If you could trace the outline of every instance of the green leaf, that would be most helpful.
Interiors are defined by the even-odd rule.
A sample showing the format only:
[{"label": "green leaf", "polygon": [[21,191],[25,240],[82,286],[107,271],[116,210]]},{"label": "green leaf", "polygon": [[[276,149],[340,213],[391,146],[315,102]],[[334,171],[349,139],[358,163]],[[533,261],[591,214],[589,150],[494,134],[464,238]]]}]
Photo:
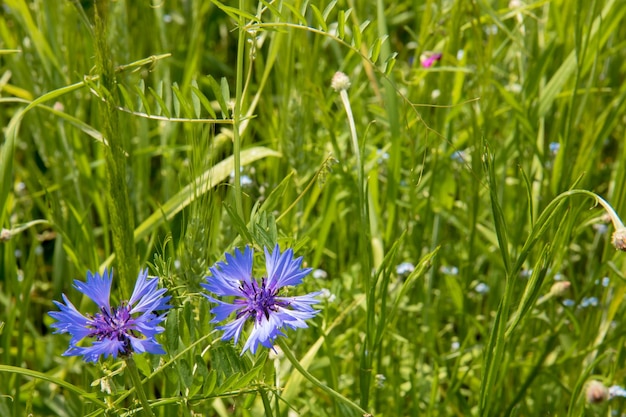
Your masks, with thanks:
[{"label": "green leaf", "polygon": [[[162,114],[169,118],[171,117],[171,114],[166,104],[160,94],[151,87],[148,88],[150,92],[157,102],[157,106],[156,110],[157,114]],[[159,82],[159,89],[162,91],[163,82]]]},{"label": "green leaf", "polygon": [[310,7],[311,7],[313,14],[317,22],[321,28],[324,32],[328,32],[328,27],[324,18],[321,12],[315,5],[311,5]]},{"label": "green leaf", "polygon": [[202,107],[206,110],[210,117],[214,119],[217,118],[216,114],[211,105],[210,102],[206,96],[202,93],[198,87],[192,85],[191,89],[193,94],[197,96],[197,98],[202,105]]},{"label": "green leaf", "polygon": [[332,0],[326,7],[324,10],[322,17],[324,21],[328,21],[328,18],[333,9],[336,5],[337,4],[337,0]]},{"label": "green leaf", "polygon": [[139,103],[138,101],[137,109],[139,112],[143,111],[150,116],[152,114],[150,105],[145,94],[145,85],[143,79],[141,79],[138,84],[134,88],[135,91],[139,98]]},{"label": "green leaf", "polygon": [[[229,85],[227,80],[224,76],[223,78],[222,76],[220,84],[220,89],[222,96],[226,102],[226,103],[230,102],[230,98],[231,98],[229,89]],[[225,117],[229,117],[230,113],[228,104],[226,104],[224,110]]]},{"label": "green leaf", "polygon": [[[229,118],[229,113],[228,106],[225,100],[225,97],[222,92],[222,90],[220,86],[214,78],[210,75],[208,75],[207,78],[210,86],[214,94],[222,112],[223,118]],[[227,97],[230,98],[229,94]]]},{"label": "green leaf", "polygon": [[132,99],[129,92],[128,91],[121,83],[118,83],[117,85],[122,97],[124,105],[132,112],[136,111],[135,110],[135,107]]},{"label": "green leaf", "polygon": [[177,310],[173,309],[169,311],[166,319],[164,336],[165,338],[165,344],[170,355],[173,355],[177,351],[179,343],[179,335],[178,328],[179,326],[177,314]]},{"label": "green leaf", "polygon": [[[196,118],[200,118],[201,112],[201,105],[199,97],[195,94],[192,94],[191,97],[194,113]],[[193,79],[191,83],[192,91],[194,90],[192,89],[198,90],[198,85],[197,80]]]},{"label": "green leaf", "polygon": [[187,388],[191,387],[193,383],[193,377],[190,366],[187,360],[183,358],[178,361],[177,362],[178,376],[179,374],[181,384]]}]

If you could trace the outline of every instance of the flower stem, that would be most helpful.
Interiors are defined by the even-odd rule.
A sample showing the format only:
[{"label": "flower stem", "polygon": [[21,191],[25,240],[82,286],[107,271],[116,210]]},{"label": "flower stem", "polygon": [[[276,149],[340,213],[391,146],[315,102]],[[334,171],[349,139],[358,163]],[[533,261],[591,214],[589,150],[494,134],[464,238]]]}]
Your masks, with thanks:
[{"label": "flower stem", "polygon": [[357,134],[353,115],[347,91],[345,90],[340,90],[340,97],[347,115],[352,143],[353,148],[356,159],[356,163],[359,181],[359,187],[363,187],[363,176],[359,143]]},{"label": "flower stem", "polygon": [[138,370],[133,358],[130,355],[124,359],[131,378],[136,392],[143,407],[144,412],[146,416],[151,417],[155,417],[152,411],[144,390]]},{"label": "flower stem", "polygon": [[282,350],[285,356],[298,371],[307,379],[312,383],[335,399],[349,406],[357,411],[364,416],[373,416],[358,405],[349,399],[325,385],[311,374],[301,365],[292,352],[283,338],[277,338],[276,341]]}]

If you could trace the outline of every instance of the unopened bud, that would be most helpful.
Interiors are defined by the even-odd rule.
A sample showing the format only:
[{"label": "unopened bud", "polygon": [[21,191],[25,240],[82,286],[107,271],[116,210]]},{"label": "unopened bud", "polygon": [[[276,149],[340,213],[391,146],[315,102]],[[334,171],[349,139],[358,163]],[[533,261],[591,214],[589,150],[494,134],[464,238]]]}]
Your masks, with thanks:
[{"label": "unopened bud", "polygon": [[0,241],[7,241],[11,238],[12,234],[10,230],[3,228],[0,231]]},{"label": "unopened bud", "polygon": [[593,404],[598,404],[608,400],[609,394],[607,387],[599,381],[593,380],[588,383],[586,391],[586,398],[588,403]]},{"label": "unopened bud", "polygon": [[614,232],[612,236],[612,243],[615,248],[621,251],[626,251],[626,227],[621,227]]},{"label": "unopened bud", "polygon": [[550,290],[550,294],[551,294],[558,297],[565,295],[568,291],[571,286],[571,282],[567,281],[558,281],[553,284]]},{"label": "unopened bud", "polygon": [[331,86],[334,90],[339,92],[340,91],[347,90],[350,86],[351,85],[349,77],[344,73],[343,72],[337,71],[334,75],[331,81]]}]

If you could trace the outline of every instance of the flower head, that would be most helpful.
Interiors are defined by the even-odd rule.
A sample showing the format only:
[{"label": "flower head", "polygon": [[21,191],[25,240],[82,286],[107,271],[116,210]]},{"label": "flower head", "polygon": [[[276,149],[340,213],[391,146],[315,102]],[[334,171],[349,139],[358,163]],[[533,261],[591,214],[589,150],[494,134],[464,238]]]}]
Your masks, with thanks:
[{"label": "flower head", "polygon": [[331,87],[336,91],[342,91],[347,90],[350,86],[351,85],[349,77],[344,73],[343,72],[337,71],[333,76],[332,80],[331,81]]},{"label": "flower head", "polygon": [[605,385],[601,382],[596,380],[591,380],[587,385],[586,394],[587,402],[591,404],[597,404],[603,402],[607,400],[609,396],[609,392]]},{"label": "flower head", "polygon": [[420,56],[420,60],[422,67],[426,68],[430,68],[434,63],[442,58],[442,53],[434,53],[430,52],[432,53],[425,53]]},{"label": "flower head", "polygon": [[626,228],[624,227],[619,227],[621,228],[616,228],[616,230],[613,234],[612,239],[612,243],[615,248],[622,251],[626,251]]},{"label": "flower head", "polygon": [[[110,305],[111,286],[113,273],[106,270],[102,275],[88,271],[86,282],[74,280],[74,288],[86,295],[98,306],[99,311],[94,314],[82,315],[63,293],[62,297],[65,303],[53,302],[61,310],[48,313],[57,321],[50,326],[56,329],[55,333],[69,333],[71,337],[69,347],[63,356],[83,356],[86,362],[96,362],[101,355],[117,357],[117,355],[126,356],[134,352],[146,352],[163,355],[165,352],[161,345],[156,341],[155,336],[165,330],[159,324],[164,320],[166,314],[157,312],[172,308],[167,303],[171,297],[163,296],[167,289],[157,289],[158,279],[147,279],[147,268],[139,274],[135,287],[129,301],[125,301],[115,308]],[[90,346],[78,346],[79,341],[88,337],[93,340]]]},{"label": "flower head", "polygon": [[206,298],[217,305],[211,311],[215,316],[211,322],[216,323],[225,321],[234,312],[236,317],[230,323],[217,327],[225,332],[221,340],[233,339],[237,343],[246,322],[253,321],[253,328],[242,350],[242,354],[248,349],[255,354],[259,344],[272,349],[273,341],[279,336],[284,336],[283,328],[307,328],[306,320],[312,318],[319,312],[311,306],[319,302],[315,297],[320,293],[310,293],[306,295],[286,297],[280,295],[282,288],[288,286],[295,286],[301,283],[304,277],[311,272],[311,268],[301,268],[302,257],[294,259],[292,248],[281,253],[277,244],[272,253],[265,249],[265,261],[267,275],[258,280],[252,276],[253,250],[247,245],[243,253],[237,248],[233,255],[226,253],[226,262],[217,262],[210,270],[211,275],[206,278],[207,283],[201,285],[210,292],[219,296],[235,296],[232,304],[216,299],[209,295],[204,294]]}]

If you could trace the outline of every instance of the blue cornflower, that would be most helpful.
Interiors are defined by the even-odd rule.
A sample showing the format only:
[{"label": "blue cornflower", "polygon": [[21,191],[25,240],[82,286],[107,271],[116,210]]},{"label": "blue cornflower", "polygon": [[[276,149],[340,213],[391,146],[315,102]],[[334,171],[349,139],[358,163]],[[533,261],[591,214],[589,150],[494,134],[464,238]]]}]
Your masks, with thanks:
[{"label": "blue cornflower", "polygon": [[289,249],[281,254],[277,244],[271,254],[265,247],[265,260],[267,276],[257,280],[252,276],[253,250],[247,246],[242,254],[239,248],[235,250],[234,255],[226,254],[226,262],[217,262],[210,270],[211,276],[206,277],[207,283],[201,285],[210,292],[222,297],[235,296],[232,304],[221,301],[204,294],[207,299],[218,305],[210,311],[215,315],[211,322],[216,323],[225,321],[232,313],[236,313],[235,319],[231,322],[216,328],[225,331],[222,340],[233,339],[237,343],[245,323],[249,320],[253,322],[253,328],[242,350],[242,355],[248,348],[254,355],[259,344],[272,349],[273,341],[279,336],[284,336],[283,328],[307,328],[305,320],[313,317],[319,312],[311,307],[320,301],[314,298],[320,293],[310,293],[306,295],[288,297],[280,296],[281,288],[288,286],[295,286],[301,283],[304,277],[311,272],[311,268],[301,268],[302,258],[293,259],[293,250]]},{"label": "blue cornflower", "polygon": [[[48,312],[50,316],[58,321],[50,326],[56,329],[55,333],[69,333],[71,338],[68,350],[62,354],[66,356],[83,356],[86,362],[96,362],[101,355],[117,357],[117,355],[126,356],[134,352],[147,352],[157,354],[167,353],[154,337],[165,330],[159,324],[164,320],[166,314],[157,312],[172,308],[167,303],[171,297],[163,296],[167,289],[157,289],[158,279],[147,279],[147,269],[139,273],[130,301],[121,303],[118,307],[112,308],[110,304],[110,297],[113,272],[108,272],[105,268],[104,275],[88,271],[86,282],[75,280],[74,287],[95,302],[100,310],[97,314],[82,315],[63,293],[62,297],[65,303],[53,302],[61,311]],[[90,346],[78,346],[79,341],[86,338],[94,339]]]}]

